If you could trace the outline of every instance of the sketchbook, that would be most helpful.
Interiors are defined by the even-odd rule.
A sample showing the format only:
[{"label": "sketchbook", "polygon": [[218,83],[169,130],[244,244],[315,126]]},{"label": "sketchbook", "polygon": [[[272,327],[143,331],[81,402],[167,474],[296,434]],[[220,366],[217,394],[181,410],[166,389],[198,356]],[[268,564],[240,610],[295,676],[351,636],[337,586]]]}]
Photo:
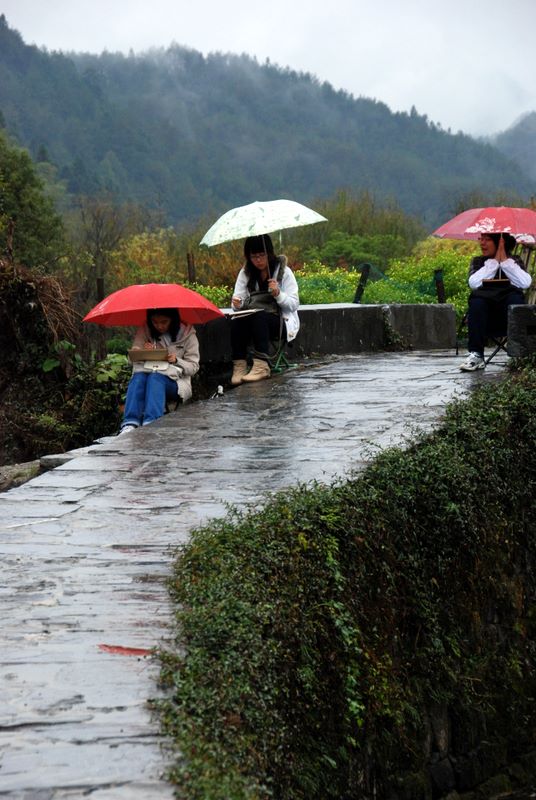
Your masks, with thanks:
[{"label": "sketchbook", "polygon": [[128,350],[128,355],[131,362],[148,360],[153,361],[167,361],[168,353],[167,349],[163,349],[162,348],[149,350],[141,349],[132,349]]},{"label": "sketchbook", "polygon": [[483,286],[497,287],[506,286],[511,282],[506,278],[501,277],[501,278],[484,279],[482,282]]},{"label": "sketchbook", "polygon": [[251,308],[253,309],[247,309],[239,311],[235,311],[230,314],[229,313],[230,318],[242,317],[257,313],[263,309],[255,308]]}]

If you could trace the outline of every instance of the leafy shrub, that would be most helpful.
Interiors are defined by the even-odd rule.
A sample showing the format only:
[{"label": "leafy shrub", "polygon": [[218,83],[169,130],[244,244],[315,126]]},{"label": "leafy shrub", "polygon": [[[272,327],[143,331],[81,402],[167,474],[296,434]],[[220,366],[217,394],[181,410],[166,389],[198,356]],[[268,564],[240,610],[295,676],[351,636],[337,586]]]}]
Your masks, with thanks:
[{"label": "leafy shrub", "polygon": [[117,249],[109,254],[109,277],[110,291],[132,284],[154,282],[159,283],[176,282],[182,280],[186,267],[186,259],[181,259],[177,251],[177,236],[172,229],[159,229],[135,234],[121,240]]},{"label": "leafy shrub", "polygon": [[118,354],[127,355],[128,351],[131,347],[132,343],[132,337],[125,338],[122,336],[114,336],[106,341],[106,349],[109,354]]},{"label": "leafy shrub", "polygon": [[[55,452],[86,445],[101,436],[112,433],[118,429],[122,405],[131,373],[131,367],[125,355],[115,353],[109,354],[102,360],[85,362],[74,354],[75,361],[68,377],[63,384],[59,384],[56,389],[58,393],[48,408],[48,414],[56,419],[56,432],[61,431],[63,435],[52,438],[47,445],[47,452]],[[46,446],[43,440],[41,447]],[[61,396],[62,402],[58,402]]]},{"label": "leafy shrub", "polygon": [[339,231],[332,233],[322,246],[310,248],[304,252],[303,256],[306,262],[313,260],[321,261],[332,268],[341,267],[345,268],[356,267],[362,263],[370,263],[380,268],[385,268],[391,259],[404,256],[408,253],[407,244],[401,236],[389,234],[359,235],[352,235]]},{"label": "leafy shrub", "polygon": [[423,796],[432,796],[425,767],[431,752],[427,721],[434,708],[446,708],[456,722],[458,759],[484,736],[490,745],[504,736],[511,755],[536,745],[533,695],[536,688],[536,543],[534,517],[536,509],[536,371],[527,369],[499,385],[485,385],[468,401],[452,403],[439,430],[419,437],[410,447],[387,449],[363,473],[331,486],[304,486],[279,493],[254,514],[231,510],[227,517],[194,532],[191,541],[179,551],[170,587],[176,607],[177,649],[162,653],[162,678],[171,695],[157,704],[165,732],[175,738],[181,755],[171,776],[181,795],[196,800],[325,799],[391,795],[401,775],[418,774]]},{"label": "leafy shrub", "polygon": [[359,273],[349,271],[345,269],[332,269],[317,261],[313,261],[303,265],[302,269],[296,271],[295,275],[299,289],[300,302],[305,305],[310,304],[324,304],[346,302],[352,302],[354,297],[359,279]]},{"label": "leafy shrub", "polygon": [[467,281],[470,258],[478,252],[474,242],[453,242],[430,239],[415,248],[413,255],[407,258],[391,261],[384,279],[367,283],[361,303],[436,303],[437,298],[434,280],[434,271],[441,269],[447,302],[453,304],[459,318],[466,310],[469,291]]},{"label": "leafy shrub", "polygon": [[[90,443],[99,437],[117,430],[120,419],[120,409],[131,372],[126,356],[119,354],[110,354],[102,361],[83,361],[74,346],[67,342],[60,342],[41,363],[41,375],[38,368],[17,376],[17,380],[3,391],[0,412],[0,439],[4,463],[33,460],[45,454],[61,452]],[[25,398],[24,405],[20,403],[20,396]]]},{"label": "leafy shrub", "polygon": [[189,288],[197,292],[212,302],[219,308],[230,307],[233,287],[222,285],[224,286],[207,286],[196,283],[185,282],[184,285]]},{"label": "leafy shrub", "polygon": [[[468,294],[467,277],[470,259],[476,253],[475,242],[448,241],[429,238],[416,246],[411,256],[400,259],[391,259],[385,272],[380,271],[373,263],[361,302],[365,304],[413,303],[437,303],[437,293],[433,272],[441,269],[447,302],[453,304],[459,317],[466,311]],[[353,302],[361,271],[344,268],[333,268],[316,258],[304,264],[302,268],[295,273],[299,288],[301,304]]]},{"label": "leafy shrub", "polygon": [[[316,225],[312,225],[285,231],[285,238],[297,246],[300,252],[305,253],[310,247],[321,247],[334,236],[341,234],[351,237],[362,237],[370,241],[375,237],[393,237],[406,243],[404,253],[410,253],[413,246],[426,234],[422,224],[417,218],[403,212],[396,203],[390,202],[380,205],[370,192],[364,191],[356,195],[346,190],[339,190],[332,198],[318,200],[313,206],[317,211],[327,218],[327,222]],[[402,253],[390,253],[390,257],[402,255]]]}]

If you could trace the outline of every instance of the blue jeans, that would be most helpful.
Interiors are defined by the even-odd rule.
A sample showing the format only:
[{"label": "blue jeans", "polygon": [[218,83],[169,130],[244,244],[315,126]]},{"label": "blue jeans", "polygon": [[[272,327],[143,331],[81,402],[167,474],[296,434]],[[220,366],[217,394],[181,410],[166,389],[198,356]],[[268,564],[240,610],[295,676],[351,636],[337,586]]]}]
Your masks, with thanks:
[{"label": "blue jeans", "polygon": [[147,424],[163,416],[165,409],[166,401],[176,401],[178,397],[178,389],[176,381],[157,372],[137,372],[132,375],[128,386],[122,425],[133,425],[138,426]]}]

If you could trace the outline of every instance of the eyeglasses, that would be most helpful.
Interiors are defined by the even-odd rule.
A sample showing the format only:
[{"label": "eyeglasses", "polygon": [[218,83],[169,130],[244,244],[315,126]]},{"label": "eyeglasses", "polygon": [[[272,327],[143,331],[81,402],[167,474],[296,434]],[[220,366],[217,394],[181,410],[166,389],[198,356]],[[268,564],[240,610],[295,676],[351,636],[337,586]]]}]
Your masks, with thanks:
[{"label": "eyeglasses", "polygon": [[250,259],[253,260],[258,260],[266,257],[268,255],[267,254],[263,252],[261,253],[254,253],[256,254],[251,253],[250,255]]}]

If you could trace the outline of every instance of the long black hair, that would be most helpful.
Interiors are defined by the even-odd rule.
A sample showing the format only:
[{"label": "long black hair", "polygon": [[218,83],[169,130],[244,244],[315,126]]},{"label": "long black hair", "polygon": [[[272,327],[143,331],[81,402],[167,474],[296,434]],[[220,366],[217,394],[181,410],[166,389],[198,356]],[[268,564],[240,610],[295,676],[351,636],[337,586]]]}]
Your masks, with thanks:
[{"label": "long black hair", "polygon": [[281,259],[275,253],[273,243],[270,236],[267,233],[262,235],[249,237],[245,240],[244,247],[244,254],[246,261],[244,267],[245,271],[249,278],[248,285],[252,278],[256,280],[258,272],[250,257],[252,253],[261,253],[266,252],[268,260],[269,273],[272,277],[277,266],[281,266],[278,275],[278,280],[280,280],[282,269]]},{"label": "long black hair", "polygon": [[176,341],[179,332],[181,321],[178,309],[174,308],[160,308],[156,309],[147,309],[147,325],[152,338],[157,339],[161,336],[152,323],[153,316],[163,316],[170,319],[170,325],[168,331],[171,337],[172,341]]}]

